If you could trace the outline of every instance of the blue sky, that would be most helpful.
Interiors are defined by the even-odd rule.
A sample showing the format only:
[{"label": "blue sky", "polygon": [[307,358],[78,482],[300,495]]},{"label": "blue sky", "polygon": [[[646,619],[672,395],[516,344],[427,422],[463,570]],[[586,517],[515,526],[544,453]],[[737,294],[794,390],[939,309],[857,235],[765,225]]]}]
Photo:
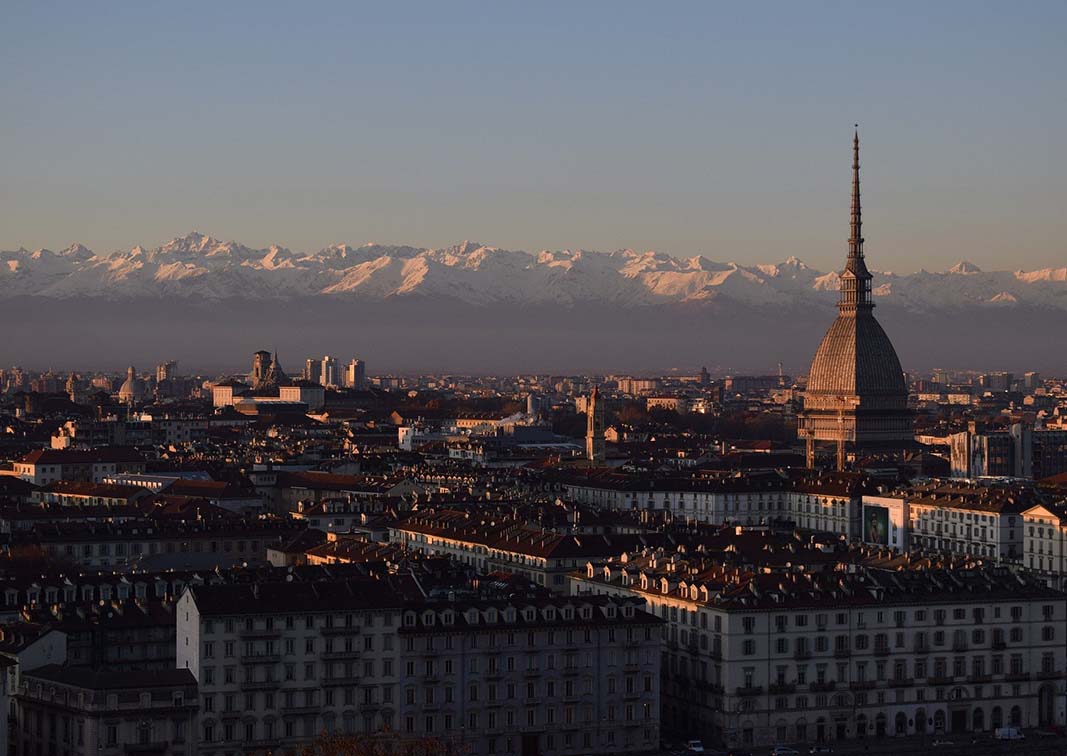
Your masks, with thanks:
[{"label": "blue sky", "polygon": [[943,269],[962,257],[992,269],[1067,264],[1063,214],[1067,192],[1067,152],[1064,148],[1067,2],[813,3],[312,3],[228,2],[52,3],[7,1],[0,16],[0,141],[4,153],[0,198],[0,248],[62,246],[78,240],[99,251],[158,243],[193,230],[258,246],[276,242],[303,251],[342,241],[447,245],[467,238],[510,248],[639,248],[746,263],[777,261],[794,254],[823,269],[840,266],[847,236],[851,124],[862,124],[866,245],[874,269]]}]

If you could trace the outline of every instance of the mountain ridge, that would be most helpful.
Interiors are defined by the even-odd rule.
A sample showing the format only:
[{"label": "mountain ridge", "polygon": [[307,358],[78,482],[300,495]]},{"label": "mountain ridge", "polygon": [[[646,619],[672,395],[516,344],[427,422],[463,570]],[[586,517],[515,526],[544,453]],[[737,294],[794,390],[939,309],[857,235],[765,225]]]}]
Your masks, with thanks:
[{"label": "mountain ridge", "polygon": [[[838,273],[818,271],[793,255],[780,262],[749,265],[713,260],[703,255],[680,258],[658,251],[509,250],[468,240],[440,249],[370,243],[359,245],[334,244],[313,252],[298,252],[276,244],[259,249],[192,231],[152,249],[138,246],[101,255],[76,242],[58,253],[47,249],[0,251],[0,299],[25,296],[55,299],[173,297],[209,300],[326,297],[381,301],[413,297],[450,299],[477,306],[504,304],[550,304],[567,306],[596,303],[630,306],[710,302],[766,307],[823,306],[836,300]],[[964,259],[944,272],[875,273],[875,301],[918,312],[946,309],[1026,306],[1067,311],[1067,267],[1021,271],[985,271]]]}]

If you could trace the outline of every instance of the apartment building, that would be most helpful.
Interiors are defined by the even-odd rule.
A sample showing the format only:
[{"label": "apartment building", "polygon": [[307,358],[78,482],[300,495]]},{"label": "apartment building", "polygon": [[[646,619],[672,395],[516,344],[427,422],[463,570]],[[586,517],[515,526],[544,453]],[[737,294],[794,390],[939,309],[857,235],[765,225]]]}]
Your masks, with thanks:
[{"label": "apartment building", "polygon": [[100,756],[126,756],[131,753],[155,756],[191,756],[196,753],[197,689],[192,674],[186,669],[165,669],[141,672],[96,671],[84,668],[48,665],[23,673],[16,700],[16,712],[10,725],[11,752],[17,756],[82,753]]},{"label": "apartment building", "polygon": [[448,556],[481,572],[499,571],[511,574],[521,574],[539,585],[565,593],[567,589],[566,575],[576,569],[581,569],[588,560],[606,558],[660,539],[652,535],[621,534],[605,535],[558,533],[526,525],[524,521],[501,515],[486,515],[459,509],[443,509],[414,513],[390,526],[390,541],[426,554]]},{"label": "apartment building", "polygon": [[1067,588],[1067,508],[1062,503],[1044,502],[1030,507],[1022,512],[1023,565],[1037,574],[1050,586],[1062,589]]},{"label": "apartment building", "polygon": [[641,596],[649,610],[667,622],[663,670],[663,727],[733,747],[931,734],[980,732],[1007,725],[1029,727],[1064,724],[1064,621],[1067,616],[1067,595],[1000,567],[933,563],[904,556],[883,556],[880,566],[841,559],[815,564],[799,554],[792,566],[743,569],[691,555],[652,555],[599,565],[589,564],[585,572],[571,577],[573,595]]},{"label": "apartment building", "polygon": [[33,530],[14,533],[7,548],[38,547],[58,562],[74,563],[83,567],[121,570],[140,569],[196,569],[245,563],[255,564],[266,563],[268,547],[289,539],[304,527],[293,523],[248,519],[243,520],[176,522],[159,522],[151,520],[128,520],[120,523],[79,521],[43,523],[34,526]]},{"label": "apartment building", "polygon": [[105,476],[123,472],[142,473],[146,470],[144,458],[135,450],[122,447],[104,447],[90,450],[60,449],[41,449],[30,452],[14,461],[13,468],[15,475],[36,485],[41,486],[63,480],[100,483]]},{"label": "apartment building", "polygon": [[854,536],[859,536],[861,525],[861,499],[863,494],[878,492],[873,484],[862,475],[842,472],[809,476],[790,476],[777,473],[738,475],[726,477],[660,476],[635,475],[618,472],[595,471],[591,473],[567,473],[558,478],[557,483],[568,500],[601,508],[620,510],[660,510],[694,522],[716,524],[730,523],[748,525],[777,520],[793,520],[799,527]]},{"label": "apartment building", "polygon": [[935,483],[911,489],[903,495],[907,498],[910,539],[913,546],[955,553],[965,553],[1003,561],[1018,562],[1022,559],[1024,530],[1022,514],[1036,499],[1032,490],[1020,487],[961,483]]},{"label": "apartment building", "polygon": [[199,684],[201,715],[199,753],[214,756],[246,750],[294,751],[323,731],[358,734],[392,731],[398,739],[436,737],[469,754],[577,754],[591,751],[633,753],[654,750],[659,744],[659,670],[662,621],[642,611],[635,599],[604,597],[431,601],[418,596],[411,581],[384,580],[330,580],[301,584],[192,586],[178,602],[177,665],[192,672]]}]

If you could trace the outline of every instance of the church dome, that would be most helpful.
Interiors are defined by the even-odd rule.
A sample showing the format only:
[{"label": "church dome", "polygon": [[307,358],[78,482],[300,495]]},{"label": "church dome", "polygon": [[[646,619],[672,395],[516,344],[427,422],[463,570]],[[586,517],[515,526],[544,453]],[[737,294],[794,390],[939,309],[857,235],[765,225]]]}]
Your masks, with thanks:
[{"label": "church dome", "polygon": [[839,314],[826,333],[813,359],[808,377],[807,392],[840,395],[907,395],[907,390],[899,360],[892,343],[869,309],[861,309],[855,312]]},{"label": "church dome", "polygon": [[136,375],[134,367],[130,366],[127,371],[127,377],[120,388],[118,396],[121,403],[132,403],[142,398],[144,391],[143,383]]}]

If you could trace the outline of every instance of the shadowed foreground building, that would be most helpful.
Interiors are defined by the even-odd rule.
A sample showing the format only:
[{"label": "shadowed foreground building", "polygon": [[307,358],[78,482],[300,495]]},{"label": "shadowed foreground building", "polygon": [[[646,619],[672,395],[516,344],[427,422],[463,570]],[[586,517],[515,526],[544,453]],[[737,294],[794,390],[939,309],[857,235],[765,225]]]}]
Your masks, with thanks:
[{"label": "shadowed foreground building", "polygon": [[898,357],[888,337],[873,315],[871,275],[864,262],[859,176],[859,134],[854,137],[851,230],[846,266],[840,277],[839,314],[825,335],[812,361],[797,435],[806,441],[807,467],[814,467],[816,443],[832,442],[836,447],[838,469],[844,469],[848,455],[861,451],[897,450],[905,448],[912,443],[912,420],[907,404],[908,392]]},{"label": "shadowed foreground building", "polygon": [[586,572],[571,575],[574,596],[644,597],[647,610],[665,619],[662,702],[663,726],[670,731],[734,747],[918,735],[984,733],[1003,726],[1030,727],[1062,726],[1065,720],[1063,642],[1067,595],[1005,569],[955,563],[947,567],[904,556],[888,556],[880,566],[826,560],[816,552],[798,553],[794,546],[783,556],[764,551],[764,560],[790,563],[785,569],[758,563],[752,568],[724,565],[719,557],[706,558],[698,553],[639,552],[620,562],[587,566]]},{"label": "shadowed foreground building", "polygon": [[98,756],[124,756],[129,753],[147,756],[189,756],[196,753],[197,683],[188,669],[169,669],[135,672],[97,671],[51,664],[23,673],[18,696],[18,712],[12,733],[12,753],[21,756],[40,756],[44,754],[94,754]]},{"label": "shadowed foreground building", "polygon": [[399,741],[438,737],[471,756],[649,752],[658,746],[661,620],[639,609],[641,602],[630,598],[592,597],[443,601],[405,600],[397,586],[374,580],[336,580],[302,584],[193,586],[178,601],[177,665],[192,672],[199,684],[201,708],[198,754],[214,756],[245,752],[293,753],[323,731],[359,735],[391,730]]}]

